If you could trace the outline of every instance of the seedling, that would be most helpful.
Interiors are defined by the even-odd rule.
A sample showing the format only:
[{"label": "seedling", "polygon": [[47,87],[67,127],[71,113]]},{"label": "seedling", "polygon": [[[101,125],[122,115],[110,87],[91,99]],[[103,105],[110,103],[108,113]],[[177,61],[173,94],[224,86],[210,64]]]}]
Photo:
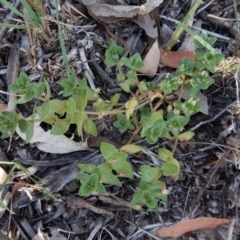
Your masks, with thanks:
[{"label": "seedling", "polygon": [[[59,83],[63,90],[58,94],[62,96],[61,100],[52,98],[49,83],[45,80],[40,83],[32,82],[26,74],[21,72],[15,84],[10,85],[10,89],[19,94],[18,104],[28,103],[34,99],[38,100],[30,120],[26,120],[21,114],[5,111],[0,114],[0,130],[4,138],[12,136],[17,126],[27,135],[26,141],[30,141],[34,130],[34,122],[39,121],[52,125],[51,134],[58,135],[64,134],[69,130],[69,126],[75,124],[78,136],[83,136],[83,132],[97,137],[96,120],[109,116],[116,117],[113,126],[121,133],[133,134],[131,140],[137,135],[145,139],[150,144],[154,144],[164,137],[172,141],[186,141],[193,138],[194,132],[184,132],[184,128],[193,114],[199,112],[201,108],[195,96],[198,92],[209,88],[213,81],[209,74],[215,71],[219,62],[223,59],[223,55],[205,47],[195,39],[194,43],[197,48],[195,59],[183,59],[175,74],[167,74],[165,80],[158,84],[138,80],[137,70],[142,67],[143,63],[139,54],[131,56],[112,40],[105,54],[105,65],[116,68],[119,83],[125,94],[131,93],[127,102],[120,102],[121,93],[116,94],[107,100],[103,100],[98,93],[90,89],[85,78],[80,81],[75,74],[71,74],[67,77],[61,79]],[[121,180],[123,177],[133,179],[134,173],[128,155],[142,151],[140,146],[129,144],[119,150],[107,143],[101,143],[100,150],[106,162],[96,166],[89,164],[79,164],[80,172],[76,177],[81,183],[79,194],[84,197],[93,194],[103,194],[107,193],[106,184],[122,186]],[[139,210],[145,204],[148,208],[156,210],[158,206],[158,199],[167,201],[166,185],[159,179],[163,176],[178,179],[180,168],[178,161],[174,157],[174,150],[158,149],[158,155],[162,163],[159,167],[140,166],[140,173],[142,177],[130,203]],[[216,41],[203,33],[199,35],[210,45]],[[166,100],[170,94],[174,94],[178,90],[178,100],[171,102]],[[180,99],[184,89],[188,89],[190,93],[189,99],[184,100]]]}]

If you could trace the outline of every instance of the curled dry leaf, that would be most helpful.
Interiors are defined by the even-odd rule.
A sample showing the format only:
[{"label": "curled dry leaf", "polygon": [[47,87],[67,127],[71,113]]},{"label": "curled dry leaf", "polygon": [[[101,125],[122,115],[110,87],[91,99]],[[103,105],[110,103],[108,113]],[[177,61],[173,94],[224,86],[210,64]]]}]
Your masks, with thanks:
[{"label": "curled dry leaf", "polygon": [[186,233],[191,231],[195,231],[201,229],[213,229],[223,224],[230,224],[231,220],[225,219],[221,219],[209,217],[199,217],[199,218],[182,221],[169,227],[165,227],[158,230],[157,231],[158,236],[161,237],[179,237]]},{"label": "curled dry leaf", "polygon": [[185,56],[185,58],[189,58],[194,59],[195,57],[195,52],[185,51],[187,52],[181,52],[167,51],[167,52],[162,49],[160,49],[160,56],[161,54],[160,62],[165,65],[169,67],[176,68],[178,68],[180,65],[181,61]]},{"label": "curled dry leaf", "polygon": [[0,168],[0,185],[2,185],[6,179],[7,178],[7,174],[3,168],[1,166]]},{"label": "curled dry leaf", "polygon": [[86,0],[82,0],[83,4],[87,7],[88,11],[91,11],[95,16],[100,17],[105,17],[126,18],[131,18],[135,17],[139,15],[144,15],[148,13],[160,5],[163,1],[164,0],[156,0],[154,1],[150,0],[146,1],[146,3],[141,5],[141,6],[118,5],[112,5],[108,4],[108,1],[104,0],[98,1],[100,0],[91,0],[93,1]]},{"label": "curled dry leaf", "polygon": [[[50,131],[46,131],[41,127],[39,122],[35,122],[34,125],[34,131],[32,139],[31,138],[30,143],[34,143],[37,145],[38,149],[45,152],[61,154],[79,151],[82,151],[89,150],[89,148],[87,144],[87,142],[76,142],[71,138],[69,138],[64,135],[54,135],[50,134]],[[21,132],[19,128],[17,128],[16,131],[19,136],[23,139],[26,140],[26,134]]]},{"label": "curled dry leaf", "polygon": [[158,67],[160,59],[160,54],[158,46],[158,43],[157,38],[154,43],[148,52],[143,61],[144,63],[144,67],[143,67],[137,71],[139,72],[146,75],[150,77],[154,77],[158,69]]},{"label": "curled dry leaf", "polygon": [[6,111],[8,106],[7,104],[1,103],[0,104],[0,112]]}]

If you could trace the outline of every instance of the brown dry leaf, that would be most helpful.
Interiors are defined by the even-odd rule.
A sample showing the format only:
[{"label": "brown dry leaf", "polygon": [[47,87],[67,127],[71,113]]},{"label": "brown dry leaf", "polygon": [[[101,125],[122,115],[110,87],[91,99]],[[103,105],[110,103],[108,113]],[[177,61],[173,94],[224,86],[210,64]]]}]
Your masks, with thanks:
[{"label": "brown dry leaf", "polygon": [[144,63],[144,67],[143,67],[137,71],[139,72],[153,78],[156,73],[157,72],[160,59],[160,53],[158,49],[158,40],[156,39],[154,43],[148,52],[143,61]]},{"label": "brown dry leaf", "polygon": [[8,106],[7,104],[1,103],[0,104],[0,112],[6,111]]},{"label": "brown dry leaf", "polygon": [[195,58],[195,52],[185,51],[187,52],[180,52],[168,51],[166,52],[162,49],[160,49],[160,53],[161,57],[160,62],[165,65],[169,67],[176,68],[178,68],[181,62],[181,61],[184,57],[187,58],[191,58],[191,59]]},{"label": "brown dry leaf", "polygon": [[108,4],[109,1],[104,0],[98,1],[100,0],[91,0],[93,1],[86,0],[82,0],[83,4],[87,7],[88,11],[90,11],[96,16],[100,18],[103,17],[125,18],[129,19],[135,17],[139,15],[144,15],[148,13],[160,5],[163,1],[164,0],[154,0],[156,1],[149,0],[144,4],[140,6],[119,5],[112,5]]},{"label": "brown dry leaf", "polygon": [[209,217],[201,217],[197,218],[188,220],[182,221],[169,227],[165,227],[160,229],[156,231],[159,237],[179,237],[188,232],[203,229],[213,229],[223,224],[230,224],[231,222],[231,220],[225,219],[221,219]]},{"label": "brown dry leaf", "polygon": [[2,185],[6,179],[7,178],[7,174],[3,168],[1,166],[0,168],[0,185]]}]

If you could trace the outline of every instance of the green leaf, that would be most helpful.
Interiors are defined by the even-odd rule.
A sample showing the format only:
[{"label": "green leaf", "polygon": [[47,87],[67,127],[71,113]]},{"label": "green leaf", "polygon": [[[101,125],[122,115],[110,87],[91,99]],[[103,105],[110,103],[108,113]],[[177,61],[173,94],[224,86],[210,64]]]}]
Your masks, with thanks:
[{"label": "green leaf", "polygon": [[25,138],[26,143],[30,142],[31,138],[32,139],[34,132],[34,122],[30,122],[28,125],[28,127],[26,131],[26,140]]},{"label": "green leaf", "polygon": [[118,73],[117,76],[117,80],[120,82],[124,82],[124,81],[126,78],[124,74],[120,73]]},{"label": "green leaf", "polygon": [[56,118],[56,120],[53,125],[52,130],[51,128],[50,134],[57,135],[61,135],[68,131],[68,130],[70,126],[70,121],[67,119],[62,119]]},{"label": "green leaf", "polygon": [[44,79],[45,86],[46,88],[46,93],[47,91],[46,95],[46,99],[45,97],[46,101],[49,100],[50,100],[51,94],[51,92],[50,87],[48,82]]},{"label": "green leaf", "polygon": [[37,112],[42,122],[47,116],[48,116],[51,110],[51,102],[49,101],[44,102],[40,107],[39,105],[37,108]]},{"label": "green leaf", "polygon": [[0,115],[0,130],[3,134],[3,138],[11,136],[16,129],[18,118],[16,113],[7,111],[3,111]]},{"label": "green leaf", "polygon": [[161,160],[167,162],[171,162],[174,157],[173,158],[173,153],[168,150],[164,148],[159,148],[158,151],[158,155]]},{"label": "green leaf", "polygon": [[79,103],[78,107],[79,105],[78,110],[80,111],[84,111],[87,105],[87,90],[85,89],[81,94],[80,99],[79,97],[79,102],[78,105]]},{"label": "green leaf", "polygon": [[161,181],[160,182],[159,180],[155,182],[150,184],[149,185],[148,189],[149,193],[153,194],[155,196],[156,194],[156,196],[162,191],[160,190],[166,189],[166,184]]},{"label": "green leaf", "polygon": [[144,64],[139,53],[135,53],[132,57],[128,58],[124,57],[121,58],[121,60],[124,64],[125,65],[131,69],[133,70],[137,70],[143,67],[144,65]]},{"label": "green leaf", "polygon": [[205,48],[205,42],[206,42],[210,45],[212,46],[216,41],[217,39],[214,37],[208,37],[207,33],[204,31],[202,31],[199,37],[201,38],[201,41],[198,41],[196,37],[193,42],[194,47],[201,50],[204,46]]},{"label": "green leaf", "polygon": [[87,180],[89,176],[89,175],[84,173],[80,173],[76,175],[75,178],[75,179],[79,180],[83,182],[87,181]]},{"label": "green leaf", "polygon": [[161,172],[158,167],[150,167],[146,165],[142,165],[140,168],[140,170],[142,174],[142,180],[147,182],[150,183],[151,183],[158,180],[161,176]]},{"label": "green leaf", "polygon": [[154,122],[158,120],[162,120],[163,118],[163,112],[164,111],[160,110],[155,112],[151,115],[151,118]]},{"label": "green leaf", "polygon": [[137,86],[138,86],[139,89],[143,91],[147,91],[148,90],[148,86],[147,88],[146,82],[142,81],[140,81]]},{"label": "green leaf", "polygon": [[134,205],[139,204],[141,205],[142,199],[142,192],[137,190],[134,194],[132,199],[130,203],[130,205]]},{"label": "green leaf", "polygon": [[119,149],[122,151],[130,154],[134,154],[141,151],[143,149],[139,146],[134,144],[128,144],[123,146]]},{"label": "green leaf", "polygon": [[103,183],[102,185],[99,181],[97,184],[97,188],[96,191],[100,194],[105,195],[106,193],[106,191],[103,185]]},{"label": "green leaf", "polygon": [[103,164],[100,164],[99,163],[98,168],[102,174],[105,172],[111,173],[112,171],[112,169],[110,165],[106,163],[101,163]]},{"label": "green leaf", "polygon": [[92,120],[88,119],[86,119],[83,123],[84,130],[88,133],[93,136],[97,136],[97,129],[95,125]]},{"label": "green leaf", "polygon": [[151,209],[156,208],[157,204],[157,203],[154,197],[150,195],[147,191],[145,191],[142,193],[143,197],[143,201],[146,206]]},{"label": "green leaf", "polygon": [[18,123],[18,126],[21,132],[24,133],[27,131],[29,124],[25,119],[20,119]]},{"label": "green leaf", "polygon": [[76,101],[72,98],[68,98],[70,99],[66,100],[65,104],[66,110],[67,113],[70,114],[74,113],[76,110]]},{"label": "green leaf", "polygon": [[140,180],[138,187],[137,186],[137,191],[138,189],[142,191],[141,192],[145,190],[149,189],[149,183],[148,183],[142,179],[141,178],[141,182]]},{"label": "green leaf", "polygon": [[63,87],[64,90],[58,93],[61,94],[65,97],[71,96],[74,92],[75,88],[76,90],[77,84],[76,75],[74,78],[74,75],[70,75],[68,79],[62,78],[61,79],[59,84]]},{"label": "green leaf", "polygon": [[126,161],[127,159],[127,154],[123,152],[115,152],[117,153],[113,153],[108,157],[110,158],[106,159],[108,164],[111,164],[112,166],[117,162],[122,162],[122,163]]},{"label": "green leaf", "polygon": [[120,98],[121,94],[117,93],[111,98],[111,105],[114,106],[117,104]]},{"label": "green leaf", "polygon": [[24,94],[27,90],[31,90],[31,85],[32,87],[33,83],[31,83],[31,81],[29,77],[26,73],[22,72],[20,72],[20,74],[18,78],[16,79],[16,83],[10,85],[9,88],[13,91],[17,93]]},{"label": "green leaf", "polygon": [[174,178],[175,179],[179,178],[178,177],[179,171],[179,167],[172,163],[164,163],[160,169],[162,170],[162,174],[165,176],[170,176]]},{"label": "green leaf", "polygon": [[111,173],[107,172],[103,172],[101,175],[101,177],[100,181],[106,184],[116,185],[117,186],[121,187],[122,185],[122,184],[116,176]]},{"label": "green leaf", "polygon": [[134,125],[129,122],[124,114],[120,113],[117,116],[117,121],[116,121],[112,124],[119,129],[118,130],[121,132],[119,133],[124,133],[125,131],[129,129],[132,130],[134,129]]},{"label": "green leaf", "polygon": [[77,164],[78,167],[82,170],[88,173],[92,173],[96,168],[96,166],[92,164]]},{"label": "green leaf", "polygon": [[119,161],[121,160],[118,161],[113,164],[112,163],[112,167],[120,176],[127,177],[131,179],[133,178],[133,172],[130,164],[126,161]]},{"label": "green leaf", "polygon": [[178,139],[181,141],[187,141],[191,139],[195,134],[194,132],[188,131],[189,132],[185,132],[179,135],[178,134]]},{"label": "green leaf", "polygon": [[76,124],[77,126],[77,132],[80,137],[82,134],[82,130],[83,122],[86,116],[87,119],[87,117],[84,113],[80,113],[76,112],[75,113],[71,119],[71,124]]},{"label": "green leaf", "polygon": [[37,87],[34,91],[34,97],[36,98],[40,98],[42,95],[45,89],[45,85],[42,81],[42,83],[39,83]]},{"label": "green leaf", "polygon": [[154,120],[149,117],[143,116],[142,116],[140,121],[143,126],[143,128],[147,129],[152,127],[154,123]]},{"label": "green leaf", "polygon": [[105,53],[105,59],[104,63],[108,66],[110,67],[115,66],[119,61],[119,57],[120,59],[119,54],[120,56],[123,52],[125,50],[121,47],[116,45],[116,44],[112,39],[107,50]]},{"label": "green leaf", "polygon": [[108,143],[104,142],[102,142],[100,146],[100,149],[101,153],[106,160],[110,158],[113,153],[118,153],[118,150],[112,145]]},{"label": "green leaf", "polygon": [[58,114],[63,115],[65,113],[66,109],[66,101],[57,99],[53,99],[55,100],[48,101],[47,104],[49,101],[50,105],[50,109],[54,112]]},{"label": "green leaf", "polygon": [[181,23],[177,23],[177,25],[178,25],[182,28],[189,34],[195,38],[193,39],[195,39],[201,43],[206,48],[210,51],[216,51],[213,47],[200,36],[193,31],[183,24]]},{"label": "green leaf", "polygon": [[193,73],[194,65],[194,61],[192,59],[184,58],[183,58],[181,62],[181,64],[178,68],[176,72],[178,74],[182,74],[191,75]]},{"label": "green leaf", "polygon": [[126,92],[129,93],[130,91],[130,86],[128,82],[126,81],[122,82],[124,83],[120,83],[121,88]]},{"label": "green leaf", "polygon": [[90,195],[97,190],[99,181],[98,177],[96,173],[89,175],[86,181],[81,185],[79,195],[82,196],[88,196]]}]

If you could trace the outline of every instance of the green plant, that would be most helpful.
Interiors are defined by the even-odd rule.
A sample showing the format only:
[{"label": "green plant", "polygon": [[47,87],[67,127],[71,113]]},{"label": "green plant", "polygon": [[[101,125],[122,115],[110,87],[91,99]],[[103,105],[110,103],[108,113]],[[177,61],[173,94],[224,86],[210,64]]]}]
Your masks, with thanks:
[{"label": "green plant", "polygon": [[[86,79],[78,80],[75,74],[71,74],[66,78],[62,78],[59,83],[62,88],[61,99],[52,99],[49,83],[45,80],[39,83],[31,82],[29,78],[25,73],[21,73],[15,83],[10,86],[11,90],[19,94],[18,105],[37,99],[31,118],[26,119],[20,114],[5,111],[0,114],[0,129],[3,137],[12,136],[17,126],[26,134],[26,141],[30,141],[34,131],[34,122],[38,121],[47,123],[51,125],[51,134],[58,135],[66,133],[71,125],[75,124],[78,136],[83,136],[83,132],[96,136],[97,132],[95,120],[110,116],[116,116],[113,126],[121,133],[128,131],[132,136],[127,145],[118,150],[114,147],[106,143],[102,143],[100,150],[106,162],[97,166],[86,164],[78,164],[81,172],[75,177],[81,181],[81,186],[79,192],[80,196],[88,196],[92,194],[106,194],[105,184],[109,184],[121,187],[120,177],[133,178],[133,171],[130,163],[127,158],[128,154],[135,154],[141,151],[141,147],[130,144],[133,138],[138,134],[150,144],[154,144],[161,138],[166,138],[174,142],[174,148],[170,151],[166,149],[159,149],[158,155],[162,162],[161,167],[140,166],[140,172],[142,176],[131,203],[134,207],[140,209],[144,204],[151,209],[157,209],[157,199],[167,200],[165,184],[159,180],[163,176],[170,177],[177,179],[180,172],[179,162],[173,157],[178,141],[187,141],[193,137],[194,132],[182,132],[193,114],[199,112],[201,108],[195,95],[200,91],[208,88],[214,82],[208,73],[217,70],[217,65],[224,56],[213,50],[211,46],[216,40],[202,33],[200,42],[195,39],[196,55],[195,59],[184,59],[175,74],[167,74],[165,80],[158,84],[147,83],[138,79],[137,70],[144,65],[138,53],[131,56],[112,40],[105,54],[105,64],[111,67],[115,67],[117,72],[117,79],[125,94],[132,93],[127,102],[120,102],[121,93],[115,94],[108,100],[102,99],[97,92],[92,91],[88,86]],[[167,97],[178,90],[178,100],[168,102]],[[181,96],[186,88],[190,92],[189,99],[182,100]]]},{"label": "green plant", "polygon": [[[24,13],[21,12],[12,5],[9,1],[5,0],[1,0],[1,2],[5,5],[13,12],[20,17],[26,20],[26,22],[32,26],[37,27],[40,31],[41,22],[42,24],[41,18],[43,15],[40,7],[41,5],[39,1],[40,0],[34,0],[34,4],[36,8],[36,12],[33,10],[26,0],[21,0],[21,2],[25,10],[24,9]],[[13,24],[10,24],[0,23],[0,27],[9,27],[17,29],[24,29],[27,27],[25,26],[21,26]]]},{"label": "green plant", "polygon": [[[19,169],[27,175],[30,180],[34,183],[35,183],[36,187],[40,187],[43,191],[44,192],[50,197],[54,200],[58,200],[57,199],[48,189],[44,187],[33,177],[31,172],[21,164],[19,163],[14,162],[2,161],[0,159],[0,164],[5,165],[10,165],[12,166],[4,181],[3,182],[0,187],[0,192],[2,192],[4,188],[9,181],[13,174],[15,170],[15,169]],[[5,204],[1,198],[0,200],[0,205],[4,208],[10,212],[12,211],[5,205]]]}]

